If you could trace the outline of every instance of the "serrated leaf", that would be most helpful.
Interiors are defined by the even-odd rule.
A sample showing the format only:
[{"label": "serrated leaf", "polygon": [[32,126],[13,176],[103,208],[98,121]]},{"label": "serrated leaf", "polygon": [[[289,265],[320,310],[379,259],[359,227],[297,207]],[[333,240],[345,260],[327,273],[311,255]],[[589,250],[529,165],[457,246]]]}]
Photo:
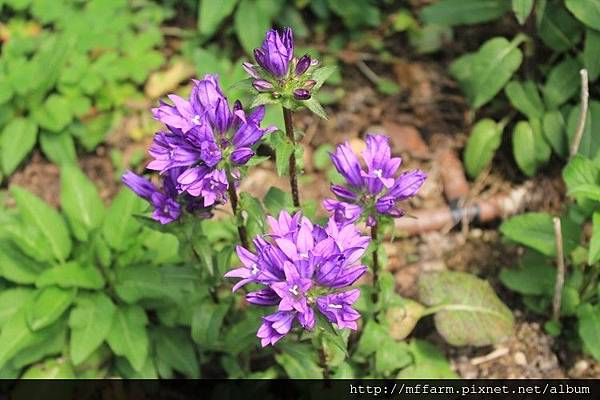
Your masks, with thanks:
[{"label": "serrated leaf", "polygon": [[13,196],[21,213],[21,217],[25,223],[29,224],[38,229],[49,245],[53,256],[59,261],[63,261],[70,255],[72,244],[64,219],[55,209],[33,194],[14,185],[11,190]]},{"label": "serrated leaf", "polygon": [[568,10],[578,19],[582,22],[589,27],[593,29],[600,30],[600,0],[587,0],[583,1],[579,0],[565,0],[565,5]]},{"label": "serrated leaf", "polygon": [[57,265],[42,272],[35,281],[36,287],[44,287],[56,285],[62,288],[69,288],[98,289],[103,288],[105,283],[102,275],[95,266],[83,266],[77,262],[68,262],[62,265]]},{"label": "serrated leaf", "polygon": [[78,299],[76,307],[71,311],[69,319],[69,325],[71,329],[70,340],[70,355],[74,365],[79,365],[84,361],[102,344],[109,334],[111,329],[116,308],[110,299],[103,293],[95,293],[86,297]]},{"label": "serrated leaf", "polygon": [[198,366],[198,362],[193,344],[189,337],[189,333],[181,329],[163,327],[159,327],[152,332],[156,349],[157,357],[171,368],[183,373],[190,378],[198,378],[200,374]]},{"label": "serrated leaf", "polygon": [[503,126],[501,126],[491,119],[482,119],[473,127],[465,148],[464,159],[465,168],[468,174],[471,178],[475,178],[480,174],[483,169],[489,165],[502,141]]},{"label": "serrated leaf", "polygon": [[36,331],[48,326],[60,318],[63,314],[70,306],[75,298],[76,290],[68,290],[52,286],[39,290],[34,299],[27,307],[27,322],[28,326],[32,331]]},{"label": "serrated leaf", "polygon": [[527,176],[533,176],[537,169],[538,161],[537,163],[536,144],[536,139],[531,125],[525,121],[519,121],[516,125],[514,129],[512,141],[513,147],[513,153],[518,166]]},{"label": "serrated leaf", "polygon": [[125,357],[136,371],[140,371],[143,368],[149,353],[149,340],[146,328],[148,321],[144,309],[139,306],[130,305],[132,306],[121,306],[115,311],[111,329],[107,337],[107,341],[112,350],[118,355]]},{"label": "serrated leaf", "polygon": [[61,191],[60,196],[61,202],[61,206],[68,220],[76,238],[81,241],[87,241],[90,233],[102,224],[104,213],[104,206],[95,185],[76,165],[70,164],[65,164],[61,169]]},{"label": "serrated leaf", "polygon": [[200,33],[210,37],[218,28],[222,21],[232,13],[238,0],[225,0],[217,2],[210,0],[201,0],[199,5],[198,26]]},{"label": "serrated leaf", "polygon": [[418,289],[418,296],[420,301],[430,307],[436,307],[437,311],[434,318],[437,331],[449,344],[457,346],[465,345],[484,346],[496,343],[512,334],[514,319],[512,313],[500,300],[494,292],[488,282],[466,273],[451,271],[443,271],[422,274],[419,280]]},{"label": "serrated leaf", "polygon": [[450,68],[450,73],[458,80],[461,87],[467,96],[473,108],[478,108],[488,102],[501,90],[521,64],[522,58],[522,52],[518,47],[523,39],[517,37],[510,42],[502,37],[496,37],[485,42],[476,53],[467,54],[454,61]]},{"label": "serrated leaf", "polygon": [[510,4],[503,0],[442,0],[434,4],[427,6],[422,10],[420,15],[423,20],[428,24],[450,25],[451,26],[467,24],[475,24],[493,20],[498,18],[510,10]]},{"label": "serrated leaf", "polygon": [[0,157],[4,174],[10,175],[27,155],[35,145],[37,138],[38,128],[36,124],[29,119],[21,118],[15,118],[6,125],[2,131],[0,145]]},{"label": "serrated leaf", "polygon": [[505,88],[505,92],[511,103],[515,108],[530,118],[542,118],[544,114],[544,105],[534,82],[529,80],[524,82],[516,81],[511,81]]},{"label": "serrated leaf", "polygon": [[531,13],[533,8],[534,2],[533,0],[512,0],[512,9],[519,24],[523,25]]}]

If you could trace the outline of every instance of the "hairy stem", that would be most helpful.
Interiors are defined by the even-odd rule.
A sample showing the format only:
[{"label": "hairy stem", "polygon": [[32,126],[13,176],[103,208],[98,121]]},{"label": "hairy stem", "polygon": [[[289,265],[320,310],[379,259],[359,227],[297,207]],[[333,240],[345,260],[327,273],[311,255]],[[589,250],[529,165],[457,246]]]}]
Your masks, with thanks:
[{"label": "hairy stem", "polygon": [[293,145],[294,149],[291,154],[289,160],[289,171],[290,183],[292,195],[293,203],[295,207],[300,207],[299,193],[298,188],[296,166],[296,161],[295,150],[296,144],[295,137],[293,129],[293,125],[292,112],[290,109],[283,107],[283,113],[285,125],[286,134],[289,139]]},{"label": "hairy stem", "polygon": [[236,221],[237,228],[239,237],[241,243],[244,248],[248,249],[248,241],[246,228],[244,224],[243,219],[239,211],[238,206],[238,198],[233,179],[231,175],[231,171],[227,171],[228,187],[228,191],[231,203],[232,208]]}]

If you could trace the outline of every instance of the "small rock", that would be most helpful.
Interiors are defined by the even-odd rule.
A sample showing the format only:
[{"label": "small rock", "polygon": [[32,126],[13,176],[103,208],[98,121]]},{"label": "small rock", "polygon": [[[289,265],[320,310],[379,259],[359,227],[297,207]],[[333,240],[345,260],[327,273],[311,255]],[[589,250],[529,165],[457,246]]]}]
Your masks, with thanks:
[{"label": "small rock", "polygon": [[514,362],[518,365],[522,366],[526,366],[527,364],[527,359],[524,353],[519,351],[520,352],[516,352],[513,356]]}]

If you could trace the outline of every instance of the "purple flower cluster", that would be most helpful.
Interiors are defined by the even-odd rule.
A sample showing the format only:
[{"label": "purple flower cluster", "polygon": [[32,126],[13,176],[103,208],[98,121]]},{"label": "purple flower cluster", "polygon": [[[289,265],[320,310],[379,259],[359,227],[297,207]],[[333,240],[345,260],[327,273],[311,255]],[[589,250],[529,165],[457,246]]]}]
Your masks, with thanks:
[{"label": "purple flower cluster", "polygon": [[311,330],[315,325],[314,307],[330,321],[340,328],[357,329],[357,321],[361,315],[351,307],[360,295],[359,289],[339,290],[349,287],[366,272],[367,267],[358,262],[365,252],[370,240],[369,236],[362,236],[356,227],[351,224],[341,227],[331,218],[325,227],[313,224],[309,219],[297,213],[292,216],[283,210],[277,218],[267,217],[271,233],[254,238],[255,254],[240,246],[236,249],[243,266],[229,272],[224,276],[242,279],[233,287],[233,291],[249,283],[258,283],[267,287],[246,295],[247,302],[262,306],[278,306],[278,311],[263,318],[263,322],[257,333],[263,347],[274,344],[288,333],[296,320],[303,328]]},{"label": "purple flower cluster", "polygon": [[[148,200],[161,215],[160,220],[156,211],[154,218],[163,223],[169,223],[180,215],[180,207],[176,207],[176,200],[183,192],[189,197],[197,198],[200,207],[206,208],[225,203],[230,182],[236,184],[239,177],[238,167],[246,164],[255,154],[252,148],[267,133],[273,131],[274,127],[266,129],[260,127],[265,112],[264,107],[258,107],[247,116],[238,100],[231,108],[218,83],[218,78],[214,75],[207,75],[201,80],[193,80],[193,87],[188,100],[173,94],[168,96],[172,104],[161,101],[160,106],[152,110],[154,117],[165,125],[167,129],[156,133],[149,152],[153,159],[148,165],[148,169],[158,171],[166,178],[162,193],[148,181],[143,185],[143,179],[130,172],[123,177],[124,183],[142,197]],[[150,194],[150,184],[154,191]]]},{"label": "purple flower cluster", "polygon": [[408,171],[398,175],[396,174],[402,162],[401,158],[392,158],[388,136],[368,134],[366,138],[366,147],[361,154],[366,166],[366,171],[361,165],[357,156],[352,150],[349,144],[345,143],[337,147],[335,152],[330,154],[331,159],[336,169],[347,180],[347,186],[332,184],[331,190],[336,196],[338,200],[328,199],[323,202],[324,208],[331,213],[336,222],[341,225],[355,222],[362,216],[367,216],[367,226],[374,226],[378,214],[385,215],[396,218],[403,216],[405,212],[397,206],[398,202],[414,197],[428,176],[421,170]]},{"label": "purple flower cluster", "polygon": [[317,82],[310,78],[309,68],[316,66],[318,62],[306,54],[299,58],[294,57],[294,43],[292,30],[285,27],[281,33],[273,29],[268,31],[261,47],[254,50],[254,55],[257,65],[246,62],[242,65],[244,69],[253,79],[253,87],[259,92],[270,92],[277,96],[285,95],[288,90],[295,100],[308,100],[311,96],[311,90]]}]

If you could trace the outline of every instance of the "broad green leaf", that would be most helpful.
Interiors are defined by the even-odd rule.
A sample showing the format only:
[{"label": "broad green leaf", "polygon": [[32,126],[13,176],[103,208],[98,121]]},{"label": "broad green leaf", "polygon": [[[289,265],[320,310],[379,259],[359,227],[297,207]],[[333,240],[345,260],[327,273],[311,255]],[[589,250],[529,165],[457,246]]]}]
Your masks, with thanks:
[{"label": "broad green leaf", "polygon": [[512,217],[500,225],[500,232],[511,240],[532,248],[547,256],[554,256],[556,253],[556,248],[553,224],[551,215],[539,212],[530,212]]},{"label": "broad green leaf", "polygon": [[548,162],[552,153],[552,149],[550,145],[546,140],[543,134],[542,121],[537,118],[530,118],[529,123],[531,127],[535,141],[535,153],[536,161],[538,166],[543,165]]},{"label": "broad green leaf", "polygon": [[519,121],[516,125],[514,129],[512,141],[513,147],[513,153],[518,166],[527,176],[533,176],[537,169],[536,138],[530,124],[525,121]]},{"label": "broad green leaf", "polygon": [[143,299],[162,299],[167,300],[172,299],[177,294],[171,292],[169,288],[165,286],[159,270],[157,267],[146,265],[140,266],[127,266],[116,270],[115,289],[118,296],[127,303],[133,304]]},{"label": "broad green leaf", "polygon": [[529,80],[524,82],[516,81],[511,81],[505,88],[505,92],[511,103],[516,109],[530,118],[542,118],[544,114],[544,105],[537,89],[536,84],[532,81]]},{"label": "broad green leaf", "polygon": [[522,52],[518,47],[523,40],[520,36],[510,42],[502,37],[496,37],[485,42],[476,53],[467,54],[454,61],[450,68],[450,73],[458,80],[461,87],[467,96],[472,107],[477,109],[488,102],[501,90],[521,64],[522,58]]},{"label": "broad green leaf", "polygon": [[43,152],[46,157],[55,164],[62,165],[66,163],[75,163],[76,159],[77,159],[75,145],[72,135],[66,131],[59,133],[54,133],[43,131],[40,135],[40,145]]},{"label": "broad green leaf", "polygon": [[81,241],[87,241],[90,232],[101,226],[104,213],[104,206],[95,185],[76,165],[70,164],[62,166],[61,173],[61,206],[69,222],[75,236]]},{"label": "broad green leaf", "polygon": [[423,379],[427,380],[434,379],[457,379],[458,377],[452,370],[449,363],[444,356],[444,355],[436,346],[425,340],[413,339],[410,343],[411,354],[414,360],[414,364],[400,371],[396,378],[401,379]]},{"label": "broad green leaf", "polygon": [[592,220],[593,224],[592,235],[590,242],[588,257],[588,264],[592,265],[593,264],[600,260],[600,212],[594,212]]},{"label": "broad green leaf", "polygon": [[486,118],[477,122],[470,134],[466,146],[464,156],[465,169],[471,178],[476,178],[484,168],[488,166],[492,160],[496,151],[501,144],[503,127],[492,120]]},{"label": "broad green leaf", "polygon": [[545,112],[542,123],[543,133],[557,155],[563,157],[567,157],[568,149],[567,136],[564,118],[561,112],[557,110]]},{"label": "broad green leaf", "polygon": [[66,97],[56,94],[52,94],[47,98],[42,107],[37,108],[32,111],[32,118],[43,128],[52,132],[61,132],[69,125],[73,118],[71,106],[69,101]]},{"label": "broad green leaf", "polygon": [[34,365],[27,369],[21,377],[23,379],[75,379],[76,376],[72,366],[68,363],[68,359],[62,358],[58,358],[56,359],[50,359],[40,364]]},{"label": "broad green leaf", "polygon": [[514,291],[526,295],[552,295],[554,291],[554,285],[556,273],[556,267],[544,263],[525,263],[521,268],[503,268],[500,273],[499,277],[501,281],[505,286]]},{"label": "broad green leaf", "polygon": [[134,218],[132,214],[140,213],[145,207],[144,201],[137,196],[137,195],[127,188],[123,188],[114,199],[105,216],[103,227],[103,235],[110,247],[119,250],[126,250],[131,242],[135,237],[141,226]]},{"label": "broad green leaf", "polygon": [[[583,135],[579,146],[578,153],[592,159],[596,157],[600,150],[600,135],[597,134],[597,131],[600,127],[600,101],[590,101],[585,123]],[[572,143],[573,137],[578,125],[580,105],[579,105],[572,108],[567,120],[567,133],[569,143]]]},{"label": "broad green leaf", "polygon": [[76,290],[67,290],[52,286],[39,290],[34,299],[27,307],[27,324],[32,331],[36,331],[48,326],[60,318],[63,314],[70,306],[75,298]]},{"label": "broad green leaf", "polygon": [[552,68],[549,73],[546,83],[542,89],[544,100],[549,109],[554,109],[560,106],[567,101],[574,95],[579,92],[580,85],[579,66],[578,62],[572,58],[567,58]]},{"label": "broad green leaf", "polygon": [[578,332],[586,348],[593,356],[596,360],[600,360],[600,310],[598,306],[594,307],[590,304],[584,304],[578,311],[579,320],[578,321]]},{"label": "broad green leaf", "polygon": [[288,378],[293,379],[321,379],[323,376],[322,371],[317,362],[317,355],[313,346],[301,343],[278,343],[278,348],[282,350],[281,353],[275,355],[276,362],[285,370]]},{"label": "broad green leaf", "polygon": [[279,104],[279,100],[274,98],[272,94],[270,93],[264,92],[266,93],[258,93],[254,98],[249,108],[251,108],[252,109],[262,105],[275,104]]},{"label": "broad green leaf", "polygon": [[211,302],[205,302],[194,306],[191,329],[192,333],[192,337],[194,341],[203,347],[212,347],[217,345],[221,340],[221,329],[223,322],[223,320],[229,308],[229,304],[214,304]]},{"label": "broad green leaf", "polygon": [[115,354],[125,357],[136,371],[140,371],[143,368],[149,353],[149,340],[146,328],[148,321],[144,309],[139,306],[120,306],[115,313],[114,316],[111,329],[107,337],[107,342]]},{"label": "broad green leaf", "polygon": [[195,351],[195,347],[189,336],[189,332],[179,328],[174,328],[158,327],[153,333],[154,342],[156,347],[156,353],[158,358],[173,369],[185,374],[188,378],[198,378],[200,374],[197,357]]},{"label": "broad green leaf", "polygon": [[0,276],[9,281],[21,284],[33,284],[36,280],[38,276],[46,267],[46,266],[26,256],[22,253],[12,244],[6,241],[0,241]]},{"label": "broad green leaf", "polygon": [[375,370],[387,376],[398,370],[407,366],[413,361],[409,351],[409,345],[405,342],[397,342],[389,338],[380,344],[375,354]]},{"label": "broad green leaf", "polygon": [[426,7],[422,10],[420,15],[425,23],[430,24],[451,25],[450,26],[466,24],[475,24],[495,20],[510,10],[510,3],[504,0],[441,0]]},{"label": "broad green leaf", "polygon": [[259,6],[260,0],[240,0],[234,16],[234,28],[239,41],[247,54],[252,54],[254,49],[261,46],[265,33],[269,29],[271,22],[269,16],[261,12]]},{"label": "broad green leaf", "polygon": [[15,288],[7,289],[0,291],[0,330],[5,323],[16,313],[18,312],[21,307],[33,298],[34,291],[31,289],[23,287],[17,287]]},{"label": "broad green leaf", "polygon": [[58,261],[64,261],[70,255],[72,244],[64,219],[55,209],[33,194],[14,185],[11,190],[13,196],[21,213],[23,221],[38,229],[50,247],[53,255]]},{"label": "broad green leaf", "polygon": [[536,1],[536,23],[538,35],[546,46],[556,51],[565,51],[574,47],[578,42],[582,30],[581,25],[563,6],[561,0],[543,0],[541,1]]},{"label": "broad green leaf", "polygon": [[417,323],[422,318],[425,307],[419,303],[410,299],[400,298],[397,304],[388,307],[385,313],[385,320],[389,328],[389,333],[390,337],[397,341],[403,340],[411,334]]},{"label": "broad green leaf", "polygon": [[419,279],[418,290],[418,296],[421,302],[438,310],[434,318],[437,331],[449,344],[457,346],[466,345],[485,346],[497,343],[512,334],[514,319],[511,312],[496,295],[488,282],[466,273],[451,271],[424,273]]},{"label": "broad green leaf", "polygon": [[563,179],[565,182],[568,190],[571,190],[583,184],[595,184],[599,183],[600,175],[600,171],[590,159],[578,154],[572,158],[563,170],[562,175]]},{"label": "broad green leaf", "polygon": [[594,184],[583,184],[575,187],[569,190],[568,195],[577,197],[580,196],[595,201],[600,201],[600,185]]},{"label": "broad green leaf", "polygon": [[38,128],[36,124],[29,119],[21,118],[15,118],[5,126],[1,134],[0,149],[0,158],[2,162],[2,169],[5,175],[10,175],[27,155],[35,145],[37,138]]},{"label": "broad green leaf", "polygon": [[[225,0],[217,2],[210,0],[201,0],[199,7],[198,26],[200,33],[209,37],[217,30],[222,21],[232,13],[238,0]],[[254,47],[258,47],[257,43]]]},{"label": "broad green leaf", "polygon": [[105,283],[102,275],[95,265],[84,266],[75,261],[71,261],[64,264],[55,266],[42,272],[35,281],[36,287],[44,287],[56,285],[62,288],[68,288],[99,289],[103,288]]},{"label": "broad green leaf", "polygon": [[51,355],[59,355],[64,351],[67,340],[68,326],[67,328],[66,318],[61,318],[56,322],[49,326],[39,331],[34,332],[35,336],[34,342],[30,345],[20,350],[10,362],[16,367],[21,368],[36,363]]},{"label": "broad green leaf", "polygon": [[600,30],[600,0],[565,0],[565,5],[568,10],[579,20],[589,27],[593,29]]},{"label": "broad green leaf", "polygon": [[512,9],[519,24],[523,25],[531,13],[534,5],[534,0],[512,0]]},{"label": "broad green leaf", "polygon": [[340,362],[344,360],[344,356],[349,357],[347,346],[347,336],[343,336],[343,331],[335,328],[330,321],[326,319],[321,313],[316,315],[316,326],[318,334],[322,335],[322,339],[326,340],[330,347],[333,346],[338,348],[336,349],[342,352],[342,359]]},{"label": "broad green leaf", "polygon": [[0,369],[21,350],[26,347],[33,344],[40,339],[41,333],[39,332],[32,332],[27,325],[25,310],[26,306],[22,306],[4,325],[0,334],[0,343],[3,343],[0,347]]},{"label": "broad green leaf", "polygon": [[381,19],[380,10],[372,2],[363,0],[353,0],[341,2],[334,0],[327,0],[327,7],[341,18],[345,26],[351,29],[358,29],[362,27],[375,27],[379,26]]},{"label": "broad green leaf", "polygon": [[257,342],[256,332],[261,323],[263,314],[255,310],[248,309],[244,313],[243,319],[235,324],[231,325],[225,333],[224,349],[229,353],[233,355],[236,355],[248,348],[253,347]]},{"label": "broad green leaf", "polygon": [[583,62],[585,67],[588,71],[589,78],[592,82],[596,80],[600,74],[600,32],[592,29],[587,29],[586,32],[584,48],[583,53]]},{"label": "broad green leaf", "polygon": [[313,93],[317,91],[333,73],[337,71],[337,66],[333,65],[328,65],[316,69],[311,73],[311,79],[317,81],[313,88]]},{"label": "broad green leaf", "polygon": [[269,214],[274,215],[278,215],[281,210],[288,210],[293,207],[292,199],[290,194],[280,189],[275,187],[270,187],[263,199],[263,203]]},{"label": "broad green leaf", "polygon": [[313,113],[323,119],[328,119],[326,111],[324,109],[315,97],[311,97],[311,98],[307,100],[301,101],[301,104],[305,106]]},{"label": "broad green leaf", "polygon": [[70,340],[70,355],[74,365],[79,365],[89,357],[104,341],[108,336],[111,329],[116,308],[110,299],[104,293],[95,293],[85,297],[81,298],[77,300],[77,304],[70,313],[69,321],[69,325],[71,329]]},{"label": "broad green leaf", "polygon": [[364,326],[359,340],[356,352],[358,354],[366,357],[374,353],[380,346],[380,345],[389,335],[385,327],[374,320],[368,320]]}]

